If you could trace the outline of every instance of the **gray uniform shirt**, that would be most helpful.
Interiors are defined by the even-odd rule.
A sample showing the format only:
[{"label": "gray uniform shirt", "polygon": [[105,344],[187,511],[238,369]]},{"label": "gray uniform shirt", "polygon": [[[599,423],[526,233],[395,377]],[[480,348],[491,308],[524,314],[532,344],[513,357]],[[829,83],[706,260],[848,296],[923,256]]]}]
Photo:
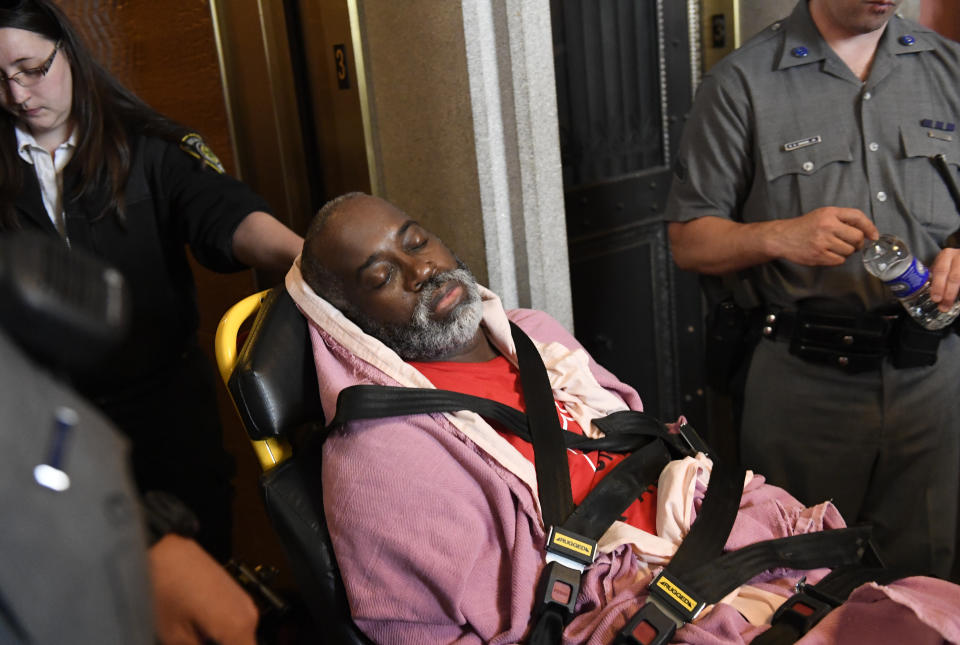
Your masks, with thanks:
[{"label": "gray uniform shirt", "polygon": [[[703,80],[681,142],[667,208],[667,219],[684,222],[703,216],[716,216],[740,222],[756,222],[795,217],[822,206],[857,207],[873,220],[880,232],[899,236],[920,260],[930,265],[950,234],[960,228],[960,214],[931,158],[944,153],[955,178],[960,161],[960,137],[955,125],[960,122],[960,46],[900,16],[890,20],[880,42],[867,82],[861,82],[822,39],[808,12],[806,0],[800,1],[789,18],[768,28],[717,64]],[[855,253],[840,267],[808,267],[777,260],[751,269],[751,280],[766,303],[788,308],[801,304],[814,308],[852,312],[875,309],[893,301],[883,284],[864,270],[859,253]]]},{"label": "gray uniform shirt", "polygon": [[[126,442],[99,413],[30,360],[0,329],[0,507],[0,643],[43,645],[151,645],[154,641],[145,538],[138,505],[128,471]],[[57,491],[40,484],[34,475],[35,466],[50,461],[55,411],[63,405],[77,413],[77,423],[64,441],[60,467],[70,477],[69,488]]]}]

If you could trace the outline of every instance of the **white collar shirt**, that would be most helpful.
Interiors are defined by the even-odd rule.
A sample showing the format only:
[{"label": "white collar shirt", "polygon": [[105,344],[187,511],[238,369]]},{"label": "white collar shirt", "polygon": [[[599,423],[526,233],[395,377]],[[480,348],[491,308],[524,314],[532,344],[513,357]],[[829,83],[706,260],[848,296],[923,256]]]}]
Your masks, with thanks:
[{"label": "white collar shirt", "polygon": [[53,224],[62,237],[66,238],[65,216],[63,206],[63,170],[73,156],[76,148],[76,135],[75,130],[66,141],[58,146],[51,155],[46,149],[39,145],[34,137],[29,131],[17,126],[15,129],[20,157],[34,167],[40,186],[43,203]]}]

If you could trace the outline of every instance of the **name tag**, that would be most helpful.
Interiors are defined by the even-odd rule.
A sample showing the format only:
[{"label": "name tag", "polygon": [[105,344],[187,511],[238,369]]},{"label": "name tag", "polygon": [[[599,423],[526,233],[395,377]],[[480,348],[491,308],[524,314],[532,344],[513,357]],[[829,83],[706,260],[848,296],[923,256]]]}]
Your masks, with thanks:
[{"label": "name tag", "polygon": [[818,144],[822,142],[822,138],[821,135],[816,135],[811,137],[783,144],[782,150],[787,152]]}]

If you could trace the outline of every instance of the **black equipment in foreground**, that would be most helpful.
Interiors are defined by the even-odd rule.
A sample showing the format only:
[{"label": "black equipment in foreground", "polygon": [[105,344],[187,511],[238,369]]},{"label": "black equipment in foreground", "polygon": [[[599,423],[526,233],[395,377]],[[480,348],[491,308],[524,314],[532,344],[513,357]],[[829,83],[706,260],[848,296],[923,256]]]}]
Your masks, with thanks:
[{"label": "black equipment in foreground", "polygon": [[130,316],[129,294],[124,278],[118,271],[86,252],[68,247],[64,241],[34,233],[15,233],[0,237],[0,324],[15,341],[38,362],[55,370],[71,373],[90,368],[119,346],[127,332]]}]

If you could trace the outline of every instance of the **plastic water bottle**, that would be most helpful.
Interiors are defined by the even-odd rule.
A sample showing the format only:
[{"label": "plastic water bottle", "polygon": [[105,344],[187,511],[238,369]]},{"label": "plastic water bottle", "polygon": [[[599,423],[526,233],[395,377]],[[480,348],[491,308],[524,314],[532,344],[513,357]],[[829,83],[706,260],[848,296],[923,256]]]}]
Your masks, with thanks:
[{"label": "plastic water bottle", "polygon": [[938,304],[930,299],[929,291],[930,287],[929,270],[923,263],[912,255],[906,245],[893,235],[883,234],[875,241],[868,240],[863,249],[863,263],[867,271],[882,280],[899,300],[910,315],[922,326],[931,330],[941,329],[951,324],[960,312],[960,301],[956,302],[948,312],[939,311]]}]

